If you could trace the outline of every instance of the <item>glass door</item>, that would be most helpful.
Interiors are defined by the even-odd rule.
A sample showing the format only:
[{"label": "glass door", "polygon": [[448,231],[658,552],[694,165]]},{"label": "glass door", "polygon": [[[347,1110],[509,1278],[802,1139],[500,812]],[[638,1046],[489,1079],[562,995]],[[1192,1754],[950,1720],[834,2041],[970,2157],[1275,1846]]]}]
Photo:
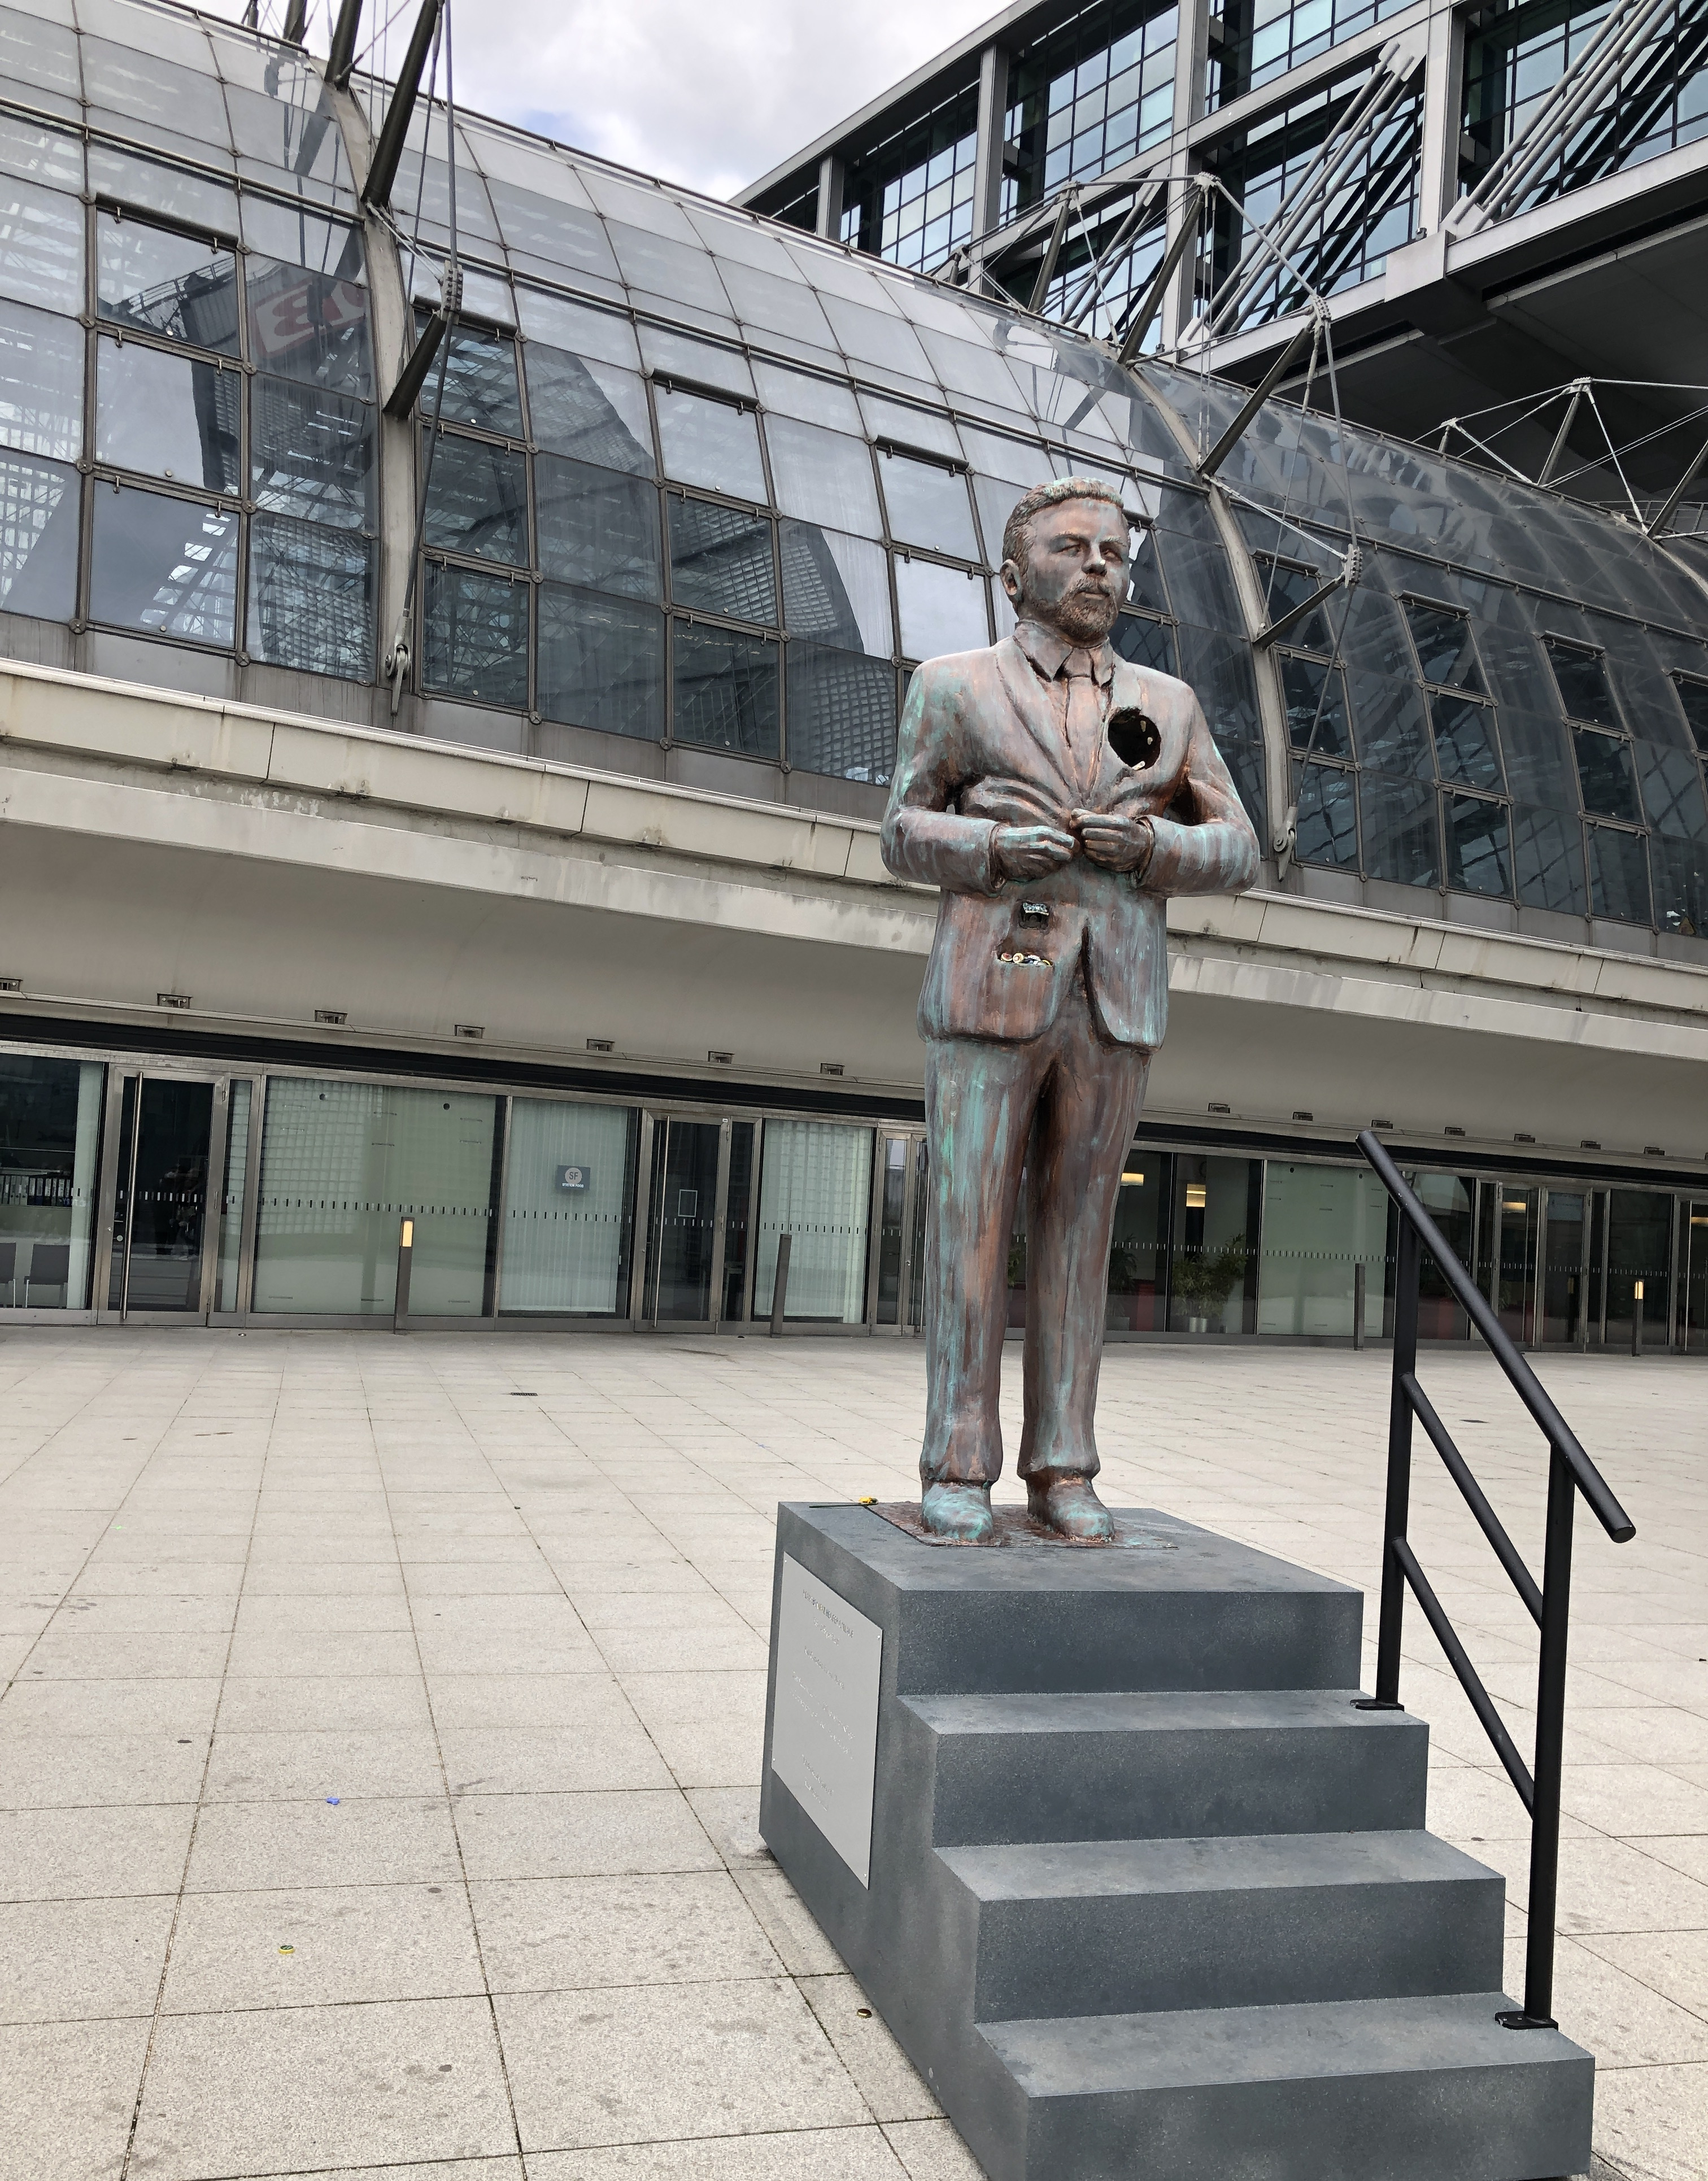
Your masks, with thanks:
[{"label": "glass door", "polygon": [[[917,1329],[920,1318],[916,1288],[922,1286],[923,1140],[912,1133],[879,1133],[869,1287],[871,1325],[901,1332]],[[920,1251],[914,1247],[915,1228],[920,1229]]]},{"label": "glass door", "polygon": [[1533,1343],[1536,1337],[1536,1267],[1539,1237],[1539,1190],[1513,1182],[1486,1181],[1480,1185],[1477,1278],[1504,1330],[1519,1345]]},{"label": "glass door", "polygon": [[107,1306],[126,1317],[158,1316],[173,1318],[207,1315],[217,1224],[208,1195],[217,1152],[223,1158],[225,1112],[224,1086],[210,1079],[143,1074],[125,1076],[122,1085]]},{"label": "glass door", "polygon": [[1546,1195],[1541,1278],[1542,1292],[1540,1341],[1546,1345],[1582,1345],[1587,1336],[1588,1267],[1589,1233],[1586,1219],[1590,1201],[1584,1192],[1549,1190]]},{"label": "glass door", "polygon": [[1684,1277],[1679,1337],[1681,1347],[1687,1352],[1708,1353],[1708,1201],[1689,1201],[1684,1209]]},{"label": "glass door", "polygon": [[720,1266],[721,1181],[727,1189],[728,1124],[660,1115],[654,1124],[647,1267],[643,1317],[650,1323],[711,1323]]}]

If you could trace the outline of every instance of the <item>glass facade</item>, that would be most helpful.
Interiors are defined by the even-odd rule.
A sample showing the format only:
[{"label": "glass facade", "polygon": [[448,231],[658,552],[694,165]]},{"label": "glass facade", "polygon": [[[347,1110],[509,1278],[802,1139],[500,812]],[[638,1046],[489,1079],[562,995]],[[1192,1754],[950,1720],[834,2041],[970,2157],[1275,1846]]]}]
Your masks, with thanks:
[{"label": "glass facade", "polygon": [[0,1293],[6,1308],[84,1310],[90,1298],[105,1068],[99,1063],[0,1052]]},{"label": "glass facade", "polygon": [[1005,186],[1003,213],[1020,211],[1047,196],[1070,180],[1094,179],[1142,150],[1168,140],[1173,122],[1180,12],[1175,4],[1099,3],[1066,13],[1056,25],[1028,42],[1012,73],[1005,138],[1011,172]]},{"label": "glass facade", "polygon": [[840,239],[912,270],[930,270],[971,236],[977,117],[976,85],[953,95],[935,109],[876,144],[847,170]]}]

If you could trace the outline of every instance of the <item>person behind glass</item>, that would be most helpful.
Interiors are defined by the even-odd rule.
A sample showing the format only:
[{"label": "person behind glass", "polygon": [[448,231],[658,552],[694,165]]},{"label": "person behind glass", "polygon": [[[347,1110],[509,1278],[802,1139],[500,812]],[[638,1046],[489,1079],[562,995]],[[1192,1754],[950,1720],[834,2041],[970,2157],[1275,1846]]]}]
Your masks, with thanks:
[{"label": "person behind glass", "polygon": [[994,1534],[989,1490],[1003,1466],[998,1396],[1009,1239],[1023,1168],[1027,1184],[1028,1274],[1020,1473],[1032,1516],[1072,1539],[1108,1538],[1114,1527],[1092,1484],[1099,1467],[1092,1426],[1103,1332],[1109,1243],[1123,1167],[1167,1013],[1167,896],[1240,891],[1258,875],[1258,843],[1191,688],[1121,658],[1108,642],[1127,584],[1130,523],[1117,493],[1103,482],[1070,478],[1028,491],[1008,518],[999,577],[1018,616],[1014,634],[992,647],[927,661],[912,676],[882,842],[891,872],[941,889],[937,930],[920,1002],[930,1157],[926,1223],[927,1419],[920,1463],[925,1525],[944,1537],[978,1543]]}]

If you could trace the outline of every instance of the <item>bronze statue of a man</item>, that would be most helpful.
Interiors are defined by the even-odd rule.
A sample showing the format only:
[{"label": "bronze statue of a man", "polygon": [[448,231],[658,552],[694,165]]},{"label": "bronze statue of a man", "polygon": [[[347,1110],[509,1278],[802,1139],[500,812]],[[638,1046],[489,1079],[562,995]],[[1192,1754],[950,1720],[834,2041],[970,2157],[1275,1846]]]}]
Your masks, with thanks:
[{"label": "bronze statue of a man", "polygon": [[1166,897],[1245,889],[1258,874],[1258,843],[1191,690],[1177,679],[1126,662],[1108,642],[1127,585],[1130,527],[1118,494],[1103,482],[1067,478],[1022,497],[1005,526],[1000,577],[1018,617],[1014,635],[990,648],[926,662],[910,686],[882,846],[891,871],[941,888],[937,926],[920,999],[930,1159],[926,1253],[928,1409],[921,1465],[924,1523],[938,1534],[976,1543],[993,1534],[989,1489],[1003,1466],[998,1395],[1010,1233],[1022,1169],[1027,1179],[1028,1290],[1020,1471],[1033,1516],[1073,1539],[1108,1538],[1113,1526],[1092,1484],[1099,1467],[1093,1433],[1111,1234],[1123,1167],[1167,1013]]}]

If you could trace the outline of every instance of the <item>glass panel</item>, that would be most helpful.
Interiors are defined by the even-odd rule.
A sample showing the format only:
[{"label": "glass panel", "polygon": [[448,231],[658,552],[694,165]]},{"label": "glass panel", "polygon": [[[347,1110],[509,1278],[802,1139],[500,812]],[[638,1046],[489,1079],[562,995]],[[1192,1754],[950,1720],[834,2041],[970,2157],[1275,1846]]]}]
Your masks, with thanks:
[{"label": "glass panel", "polygon": [[970,561],[981,558],[975,534],[966,481],[962,474],[902,455],[879,450],[878,462],[893,538],[898,542],[937,550]]},{"label": "glass panel", "polygon": [[1656,837],[1650,842],[1655,919],[1661,929],[1690,937],[1708,932],[1708,850],[1701,843]]},{"label": "glass panel", "polygon": [[355,280],[334,279],[290,264],[252,255],[245,264],[252,360],[267,371],[338,390],[353,397],[370,398],[374,390],[369,345],[366,290]]},{"label": "glass panel", "polygon": [[96,621],[223,648],[232,645],[239,520],[237,515],[144,490],[101,484],[96,487],[90,614]]},{"label": "glass panel", "polygon": [[1643,836],[1601,826],[1586,827],[1589,852],[1591,913],[1595,915],[1642,925],[1652,921],[1649,883],[1647,844]]},{"label": "glass panel", "polygon": [[754,1122],[734,1121],[731,1129],[731,1151],[725,1226],[724,1286],[720,1317],[727,1322],[739,1322],[743,1316],[751,1226],[755,1128]]},{"label": "glass panel", "polygon": [[[230,142],[229,123],[218,79],[153,54],[85,34],[81,42],[86,95],[90,102],[202,141],[208,146],[224,151]],[[143,20],[136,25],[139,36],[147,36]]]},{"label": "glass panel", "polygon": [[1444,797],[1448,853],[1448,885],[1459,890],[1493,897],[1512,893],[1512,858],[1506,805],[1460,796]]},{"label": "glass panel", "polygon": [[1651,1191],[1614,1189],[1608,1193],[1607,1268],[1606,1288],[1606,1344],[1628,1347],[1636,1300],[1634,1289],[1640,1280],[1644,1291],[1641,1300],[1645,1339],[1655,1346],[1666,1345],[1669,1324],[1673,1201],[1670,1195]]},{"label": "glass panel", "polygon": [[546,574],[608,593],[655,600],[662,596],[657,489],[649,480],[543,453],[535,458],[534,472],[539,563]]},{"label": "glass panel", "polygon": [[0,293],[74,316],[85,310],[83,206],[76,198],[9,179],[0,182]]},{"label": "glass panel", "polygon": [[1238,1333],[1255,1330],[1258,1237],[1262,1197],[1263,1162],[1180,1153],[1175,1157],[1173,1243],[1170,1273],[1169,1330]]},{"label": "glass panel", "polygon": [[1350,1168],[1270,1160],[1266,1168],[1256,1331],[1263,1333],[1351,1339],[1355,1330],[1356,1267],[1365,1267],[1364,1332],[1377,1338],[1383,1333],[1388,1205],[1386,1191],[1376,1176]]},{"label": "glass panel", "polygon": [[655,1132],[647,1315],[660,1322],[708,1322],[711,1316],[713,1258],[716,1230],[716,1186],[720,1132],[717,1123],[661,1119]]},{"label": "glass panel", "polygon": [[517,1097],[511,1104],[499,1302],[500,1311],[618,1316],[627,1313],[638,1117],[633,1108]]},{"label": "glass panel", "polygon": [[780,526],[785,626],[792,635],[815,638],[838,649],[865,651],[884,660],[893,655],[893,640],[887,558],[882,547],[868,540],[848,537],[786,519]]},{"label": "glass panel", "polygon": [[902,1276],[907,1238],[904,1224],[906,1184],[914,1139],[904,1137],[881,1138],[881,1196],[876,1291],[873,1305],[874,1322],[883,1325],[899,1324]]},{"label": "glass panel", "polygon": [[110,1237],[108,1289],[105,1307],[116,1312],[122,1309],[126,1266],[126,1245],[131,1205],[130,1174],[135,1139],[135,1125],[138,1077],[128,1074],[122,1077],[122,1084],[113,1225]]},{"label": "glass panel", "polygon": [[795,417],[858,436],[863,429],[858,406],[851,389],[840,381],[815,378],[756,360],[755,367],[757,391],[767,411],[766,428],[768,435],[776,416]]},{"label": "glass panel", "polygon": [[257,1312],[386,1316],[394,1309],[401,1221],[406,1214],[415,1221],[410,1304],[412,1316],[479,1316],[484,1305],[492,1226],[496,1101],[489,1096],[275,1076],[268,1085],[263,1129],[252,1307]]},{"label": "glass panel", "polygon": [[1553,810],[1538,810],[1519,804],[1512,809],[1512,835],[1518,898],[1523,904],[1580,915],[1586,914],[1584,869],[1581,828],[1577,819]]},{"label": "glass panel", "polygon": [[238,201],[235,190],[205,174],[193,174],[182,168],[170,168],[97,141],[90,144],[87,164],[90,192],[194,225],[204,234],[236,235],[239,225]]},{"label": "glass panel", "polygon": [[931,562],[895,556],[894,569],[900,628],[900,647],[904,656],[920,660],[987,645],[991,642],[984,580],[976,575]]},{"label": "glass panel", "polygon": [[213,1085],[146,1077],[141,1082],[130,1220],[124,1303],[126,1311],[197,1312],[202,1307],[202,1245],[207,1212]]},{"label": "glass panel", "polygon": [[680,483],[722,491],[762,505],[768,499],[760,448],[758,421],[754,413],[693,392],[660,384],[655,389],[665,475]]},{"label": "glass panel", "polygon": [[1621,739],[1584,729],[1574,729],[1573,734],[1584,809],[1592,814],[1638,824],[1640,820],[1628,745]]},{"label": "glass panel", "polygon": [[[561,357],[567,353],[585,361],[594,359],[637,371],[640,359],[633,327],[627,316],[593,308],[566,296],[523,285],[517,288],[517,297],[522,331],[528,339],[522,362],[529,388],[531,410],[534,408],[535,344],[547,345]],[[539,429],[537,409],[533,419],[536,436]]]},{"label": "glass panel", "polygon": [[1577,1343],[1584,1333],[1587,1278],[1584,1270],[1586,1197],[1583,1193],[1549,1190],[1546,1211],[1541,1341],[1554,1344]]},{"label": "glass panel", "polygon": [[1173,676],[1179,673],[1173,626],[1138,614],[1125,613],[1119,616],[1110,639],[1115,651],[1134,665]]},{"label": "glass panel", "polygon": [[281,516],[258,516],[252,519],[246,644],[253,657],[271,664],[363,682],[373,675],[373,546],[365,538]]},{"label": "glass panel", "polygon": [[1506,1183],[1496,1185],[1494,1194],[1499,1223],[1499,1251],[1496,1279],[1490,1295],[1503,1328],[1516,1342],[1527,1343],[1535,1339],[1535,1280],[1539,1199],[1539,1190]]},{"label": "glass panel", "polygon": [[8,1307],[82,1309],[87,1307],[105,1071],[102,1064],[0,1052],[0,1303]]},{"label": "glass panel", "polygon": [[1621,723],[1607,678],[1604,660],[1600,653],[1545,637],[1544,643],[1567,718],[1601,724],[1617,729]]},{"label": "glass panel", "polygon": [[1359,859],[1353,771],[1341,766],[1310,763],[1298,769],[1295,854],[1300,862],[1356,868]]},{"label": "glass panel", "polygon": [[36,14],[7,8],[0,9],[0,68],[8,80],[31,86],[60,97],[75,101],[81,96],[77,35],[69,28]]},{"label": "glass panel", "polygon": [[767,1120],[764,1130],[754,1314],[761,1318],[771,1311],[780,1235],[793,1236],[784,1313],[786,1321],[856,1324],[863,1321],[867,1262],[874,1135],[871,1129],[817,1122]]},{"label": "glass panel", "polygon": [[528,699],[529,585],[429,562],[425,568],[425,682],[428,687],[515,710],[526,709]]},{"label": "glass panel", "polygon": [[673,623],[673,734],[678,741],[774,759],[779,756],[778,646],[766,639],[677,621]]},{"label": "glass panel", "polygon": [[226,494],[240,490],[240,443],[243,373],[192,357],[105,338],[97,342],[97,460],[156,477]]},{"label": "glass panel", "polygon": [[664,616],[649,607],[548,583],[539,586],[540,627],[537,702],[547,720],[643,739],[662,740],[665,728]]},{"label": "glass panel", "polygon": [[[1477,1186],[1476,1179],[1424,1171],[1407,1177],[1461,1262],[1470,1266],[1475,1255],[1474,1228]],[[1462,1306],[1456,1301],[1434,1259],[1426,1251],[1420,1255],[1419,1338],[1434,1340],[1468,1339],[1470,1322]],[[1384,1333],[1391,1333],[1391,1322],[1385,1322]]]},{"label": "glass panel", "polygon": [[652,430],[644,385],[638,375],[607,362],[595,362],[531,342],[524,351],[532,437],[541,448],[599,466],[650,478],[655,475]]},{"label": "glass panel", "polygon": [[1107,1330],[1141,1332],[1165,1330],[1168,1227],[1170,1201],[1170,1157],[1156,1150],[1136,1147],[1130,1151],[1123,1171],[1111,1239],[1105,1322]]},{"label": "glass panel", "polygon": [[1407,599],[1402,604],[1417,650],[1422,676],[1427,682],[1473,693],[1482,693],[1484,686],[1478,662],[1469,622],[1464,616],[1417,600]]},{"label": "glass panel", "polygon": [[804,770],[882,784],[890,780],[893,768],[898,729],[895,669],[887,662],[795,639],[788,646],[787,663],[788,755],[790,765]]},{"label": "glass panel", "polygon": [[1437,796],[1426,781],[1375,771],[1367,767],[1360,776],[1360,799],[1364,842],[1364,868],[1370,877],[1400,884],[1435,887],[1441,881],[1437,828]]},{"label": "glass panel", "polygon": [[1681,704],[1699,752],[1708,756],[1708,682],[1682,674],[1673,676]]},{"label": "glass panel", "polygon": [[1493,711],[1487,706],[1440,693],[1433,698],[1431,706],[1438,769],[1443,779],[1462,785],[1501,791],[1505,786],[1499,753],[1495,743]]},{"label": "glass panel", "polygon": [[[321,218],[301,203],[282,204],[250,191],[240,199],[243,235],[252,251],[281,263],[295,263],[340,279],[361,280],[364,268],[360,232],[340,222]],[[338,141],[335,123],[329,132],[333,141]]]},{"label": "glass panel", "polygon": [[[1265,602],[1269,623],[1312,597],[1320,589],[1325,576],[1315,570],[1299,567],[1267,555],[1254,555],[1263,582]],[[1332,649],[1328,625],[1319,606],[1288,632],[1288,641],[1307,651],[1326,653]]]},{"label": "glass panel", "polygon": [[1291,654],[1280,654],[1284,695],[1287,707],[1289,739],[1296,748],[1309,749],[1318,755],[1351,757],[1353,748],[1343,671],[1338,666]]},{"label": "glass panel", "polygon": [[875,538],[882,531],[871,458],[865,442],[784,417],[772,416],[766,422],[778,506],[786,513]]},{"label": "glass panel", "polygon": [[672,563],[672,594],[676,604],[772,626],[777,619],[774,548],[771,520],[721,505],[688,499],[672,493],[667,495]]},{"label": "glass panel", "polygon": [[[527,526],[527,461],[522,452],[445,431],[438,437],[428,489],[424,536],[425,545],[517,566],[527,566],[529,559]],[[423,433],[423,461],[428,451]]]},{"label": "glass panel", "polygon": [[75,610],[80,485],[75,471],[57,464],[21,457],[0,458],[0,604],[8,611],[59,621],[69,621]]},{"label": "glass panel", "polygon": [[375,421],[372,407],[320,388],[258,375],[252,381],[251,434],[252,494],[261,508],[334,526],[371,529],[374,522]]},{"label": "glass panel", "polygon": [[917,1144],[915,1160],[915,1176],[912,1231],[909,1241],[909,1263],[907,1308],[907,1324],[910,1332],[920,1333],[925,1322],[927,1301],[926,1253],[926,1249],[929,1159],[928,1146],[922,1139]]},{"label": "glass panel", "polygon": [[1643,803],[1650,823],[1659,832],[1676,837],[1701,839],[1708,835],[1708,813],[1705,813],[1701,774],[1698,760],[1691,752],[1638,740],[1631,747],[1640,779]]},{"label": "glass panel", "polygon": [[212,1308],[219,1312],[235,1312],[239,1306],[241,1233],[253,1089],[251,1080],[240,1078],[229,1085],[226,1151],[220,1198],[215,1291]]},{"label": "glass panel", "polygon": [[1685,1206],[1682,1231],[1684,1242],[1684,1290],[1679,1334],[1681,1345],[1687,1353],[1708,1353],[1708,1202],[1696,1201]]},{"label": "glass panel", "polygon": [[82,329],[72,320],[12,302],[0,302],[0,444],[34,454],[74,461],[81,451],[84,343]]},{"label": "glass panel", "polygon": [[[97,312],[102,320],[151,332],[235,356],[240,346],[235,253],[201,238],[179,235],[103,212],[97,217]],[[81,308],[80,280],[76,304],[67,306]]]}]

